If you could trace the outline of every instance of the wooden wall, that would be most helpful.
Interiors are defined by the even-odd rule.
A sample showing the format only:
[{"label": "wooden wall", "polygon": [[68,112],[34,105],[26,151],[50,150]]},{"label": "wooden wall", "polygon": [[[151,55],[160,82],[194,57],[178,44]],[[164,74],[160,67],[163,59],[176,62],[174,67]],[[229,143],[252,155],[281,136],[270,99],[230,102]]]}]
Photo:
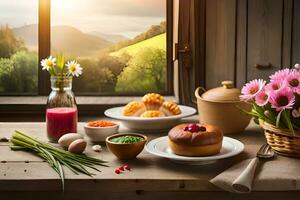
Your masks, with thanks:
[{"label": "wooden wall", "polygon": [[270,74],[283,67],[288,67],[300,61],[300,0],[206,0],[206,23],[205,27],[206,37],[205,48],[206,52],[205,59],[205,81],[207,89],[218,86],[222,80],[233,80],[239,88],[247,81],[257,78],[262,78],[267,79]]}]

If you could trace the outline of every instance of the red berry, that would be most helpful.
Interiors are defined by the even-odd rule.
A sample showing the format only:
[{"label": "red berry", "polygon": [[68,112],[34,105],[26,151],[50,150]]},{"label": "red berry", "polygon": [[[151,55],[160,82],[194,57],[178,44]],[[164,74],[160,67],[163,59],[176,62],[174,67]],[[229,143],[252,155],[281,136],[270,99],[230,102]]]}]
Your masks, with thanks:
[{"label": "red berry", "polygon": [[192,124],[188,125],[188,131],[192,133],[200,131],[199,130],[199,126],[196,124]]},{"label": "red berry", "polygon": [[122,166],[118,168],[120,171],[124,171],[124,166]]},{"label": "red berry", "polygon": [[130,170],[130,167],[127,165],[122,166],[125,168],[123,169]]},{"label": "red berry", "polygon": [[122,172],[118,169],[116,169],[115,172],[116,174],[120,174]]}]

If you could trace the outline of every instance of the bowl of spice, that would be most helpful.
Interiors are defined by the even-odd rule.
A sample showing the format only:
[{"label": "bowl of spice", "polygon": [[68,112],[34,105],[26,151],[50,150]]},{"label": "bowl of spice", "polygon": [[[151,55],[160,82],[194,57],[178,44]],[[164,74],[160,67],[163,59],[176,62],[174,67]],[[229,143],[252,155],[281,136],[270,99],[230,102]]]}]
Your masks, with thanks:
[{"label": "bowl of spice", "polygon": [[99,120],[97,121],[93,121],[89,122],[84,125],[85,132],[86,134],[92,142],[104,142],[106,138],[107,137],[116,133],[118,133],[119,128],[119,124],[115,123],[111,121],[105,120]]},{"label": "bowl of spice", "polygon": [[110,136],[106,138],[106,144],[108,148],[114,155],[120,159],[131,159],[136,158],[136,157],[143,149],[147,141],[147,137],[145,135],[134,133],[126,133],[122,134],[117,134]]}]

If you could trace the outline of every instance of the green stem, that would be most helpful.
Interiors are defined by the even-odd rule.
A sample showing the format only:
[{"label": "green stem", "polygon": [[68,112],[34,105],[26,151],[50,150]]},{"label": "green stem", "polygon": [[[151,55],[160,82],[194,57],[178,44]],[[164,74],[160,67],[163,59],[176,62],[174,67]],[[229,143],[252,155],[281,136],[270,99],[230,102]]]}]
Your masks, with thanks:
[{"label": "green stem", "polygon": [[89,168],[100,172],[100,170],[95,167],[95,165],[108,166],[103,163],[107,163],[105,161],[94,158],[89,157],[83,154],[81,155],[71,153],[39,141],[19,131],[15,131],[12,137],[11,141],[13,145],[10,148],[13,150],[31,150],[37,154],[40,157],[46,160],[50,166],[57,172],[60,177],[62,182],[63,191],[65,186],[64,179],[65,178],[64,173],[62,166],[63,164],[76,174],[82,173],[90,176],[95,175],[89,171],[85,168]]},{"label": "green stem", "polygon": [[283,117],[287,125],[287,126],[292,133],[294,134],[294,131],[293,126],[290,119],[290,110],[284,110],[283,113]]}]

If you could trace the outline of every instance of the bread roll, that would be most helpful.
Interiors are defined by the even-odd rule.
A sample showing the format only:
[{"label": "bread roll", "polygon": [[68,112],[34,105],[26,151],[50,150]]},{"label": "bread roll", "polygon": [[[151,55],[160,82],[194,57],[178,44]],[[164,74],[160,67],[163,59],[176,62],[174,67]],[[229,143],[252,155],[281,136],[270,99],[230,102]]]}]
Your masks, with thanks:
[{"label": "bread roll", "polygon": [[171,148],[172,152],[178,155],[187,156],[207,156],[217,154],[220,152],[222,145],[223,135],[221,131],[218,127],[212,125],[204,124],[181,124],[176,126],[170,130],[168,134],[169,140],[169,147]]}]

